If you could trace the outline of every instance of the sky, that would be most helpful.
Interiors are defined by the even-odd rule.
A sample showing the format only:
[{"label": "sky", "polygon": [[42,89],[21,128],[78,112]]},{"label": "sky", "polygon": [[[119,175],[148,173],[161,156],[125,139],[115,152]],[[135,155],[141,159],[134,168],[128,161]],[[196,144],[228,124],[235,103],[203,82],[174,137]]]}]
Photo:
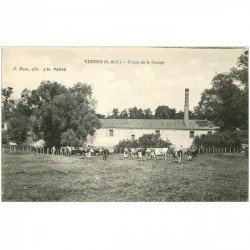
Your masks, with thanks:
[{"label": "sky", "polygon": [[[150,108],[154,111],[159,105],[166,105],[177,110],[183,110],[184,104],[184,94],[185,88],[189,88],[190,92],[190,111],[198,104],[203,90],[211,87],[211,80],[215,74],[230,71],[228,70],[236,65],[237,59],[247,48],[216,49],[214,48],[164,48],[142,47],[4,47],[2,50],[2,87],[4,88],[9,86],[14,88],[14,99],[20,98],[21,91],[25,88],[32,89],[37,88],[42,81],[56,81],[69,87],[78,82],[86,83],[91,85],[93,90],[93,96],[97,102],[97,112],[106,115],[110,114],[113,108],[117,108],[120,110],[136,106],[143,109]],[[53,68],[66,68],[66,71],[57,71]],[[51,71],[44,71],[43,68],[49,68]],[[112,61],[118,61],[118,63],[112,63]],[[39,69],[34,71],[35,68]],[[28,69],[28,71],[22,69]]]}]

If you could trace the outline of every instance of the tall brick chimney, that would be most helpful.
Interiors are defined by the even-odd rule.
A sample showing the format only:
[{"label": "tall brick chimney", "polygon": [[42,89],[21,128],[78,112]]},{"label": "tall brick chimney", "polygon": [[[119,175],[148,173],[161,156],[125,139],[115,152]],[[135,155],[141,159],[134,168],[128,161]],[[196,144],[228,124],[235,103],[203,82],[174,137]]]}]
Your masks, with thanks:
[{"label": "tall brick chimney", "polygon": [[187,126],[188,128],[189,124],[189,90],[187,87],[185,90],[185,96],[184,111],[184,118],[183,123],[184,121],[184,126]]}]

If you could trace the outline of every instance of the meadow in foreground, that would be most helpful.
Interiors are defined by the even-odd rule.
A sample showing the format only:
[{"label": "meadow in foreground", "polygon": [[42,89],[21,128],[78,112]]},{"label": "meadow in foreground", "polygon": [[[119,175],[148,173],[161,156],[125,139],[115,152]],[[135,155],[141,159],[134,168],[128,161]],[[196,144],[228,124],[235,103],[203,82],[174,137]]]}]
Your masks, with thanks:
[{"label": "meadow in foreground", "polygon": [[2,201],[248,201],[248,160],[245,156],[237,154],[209,155],[201,155],[193,161],[188,162],[184,157],[184,164],[173,163],[171,154],[166,161],[162,160],[149,160],[145,162],[138,162],[135,157],[132,159],[123,159],[122,155],[111,155],[108,161],[103,161],[101,157],[94,157],[88,160],[78,159],[74,156],[69,157],[38,154],[22,155],[14,155],[4,154],[2,161]]}]

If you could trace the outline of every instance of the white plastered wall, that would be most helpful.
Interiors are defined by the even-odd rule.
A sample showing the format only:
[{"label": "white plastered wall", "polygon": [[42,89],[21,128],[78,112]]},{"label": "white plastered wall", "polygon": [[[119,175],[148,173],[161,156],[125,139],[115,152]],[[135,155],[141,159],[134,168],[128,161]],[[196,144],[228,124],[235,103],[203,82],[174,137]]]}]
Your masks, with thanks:
[{"label": "white plastered wall", "polygon": [[[117,145],[121,140],[127,139],[131,140],[131,135],[135,135],[135,139],[137,139],[141,136],[145,134],[149,134],[154,133],[157,131],[154,129],[124,129],[114,128],[116,129],[110,128],[111,129],[113,129],[113,136],[109,136],[109,130],[108,128],[101,128],[96,131],[96,133],[93,137],[89,137],[88,139],[88,143],[89,145],[98,146],[105,146],[109,147]],[[190,130],[168,130],[164,129],[166,130],[160,130],[161,138],[164,140],[168,140],[173,144],[177,146],[181,145],[185,148],[191,146],[194,138],[190,138]],[[193,130],[194,132],[194,136],[198,135],[207,134],[209,130]]]}]

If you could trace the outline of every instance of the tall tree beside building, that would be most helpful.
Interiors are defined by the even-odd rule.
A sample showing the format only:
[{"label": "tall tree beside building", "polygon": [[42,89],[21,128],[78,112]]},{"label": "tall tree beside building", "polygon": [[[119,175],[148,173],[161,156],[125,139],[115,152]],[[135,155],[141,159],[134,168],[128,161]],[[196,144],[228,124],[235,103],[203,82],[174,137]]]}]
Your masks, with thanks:
[{"label": "tall tree beside building", "polygon": [[213,121],[215,125],[219,126],[221,130],[225,130],[237,128],[244,130],[248,128],[248,69],[247,71],[248,63],[248,53],[246,52],[240,56],[237,67],[232,69],[227,73],[216,74],[211,83],[212,87],[209,89],[205,89],[202,94],[201,99],[198,105],[195,109],[195,112],[199,118],[203,119],[207,119]]},{"label": "tall tree beside building", "polygon": [[22,97],[18,102],[9,121],[10,126],[8,133],[11,139],[20,143],[26,140],[29,132],[35,134],[35,139],[44,139],[48,147],[62,145],[81,146],[87,139],[87,135],[93,135],[95,131],[101,125],[95,111],[96,105],[95,101],[92,97],[92,89],[90,85],[79,83],[75,84],[72,88],[68,88],[56,82],[49,82],[47,81],[42,83],[36,90],[30,91],[26,89],[22,93]]},{"label": "tall tree beside building", "polygon": [[51,102],[43,104],[41,110],[41,128],[43,132],[45,140],[48,146],[54,146],[64,145],[79,146],[83,145],[86,141],[88,135],[94,135],[96,129],[100,127],[99,119],[95,113],[95,102],[92,97],[92,91],[91,86],[81,83],[77,83],[74,87],[69,89],[67,92],[60,95],[55,96]]}]

